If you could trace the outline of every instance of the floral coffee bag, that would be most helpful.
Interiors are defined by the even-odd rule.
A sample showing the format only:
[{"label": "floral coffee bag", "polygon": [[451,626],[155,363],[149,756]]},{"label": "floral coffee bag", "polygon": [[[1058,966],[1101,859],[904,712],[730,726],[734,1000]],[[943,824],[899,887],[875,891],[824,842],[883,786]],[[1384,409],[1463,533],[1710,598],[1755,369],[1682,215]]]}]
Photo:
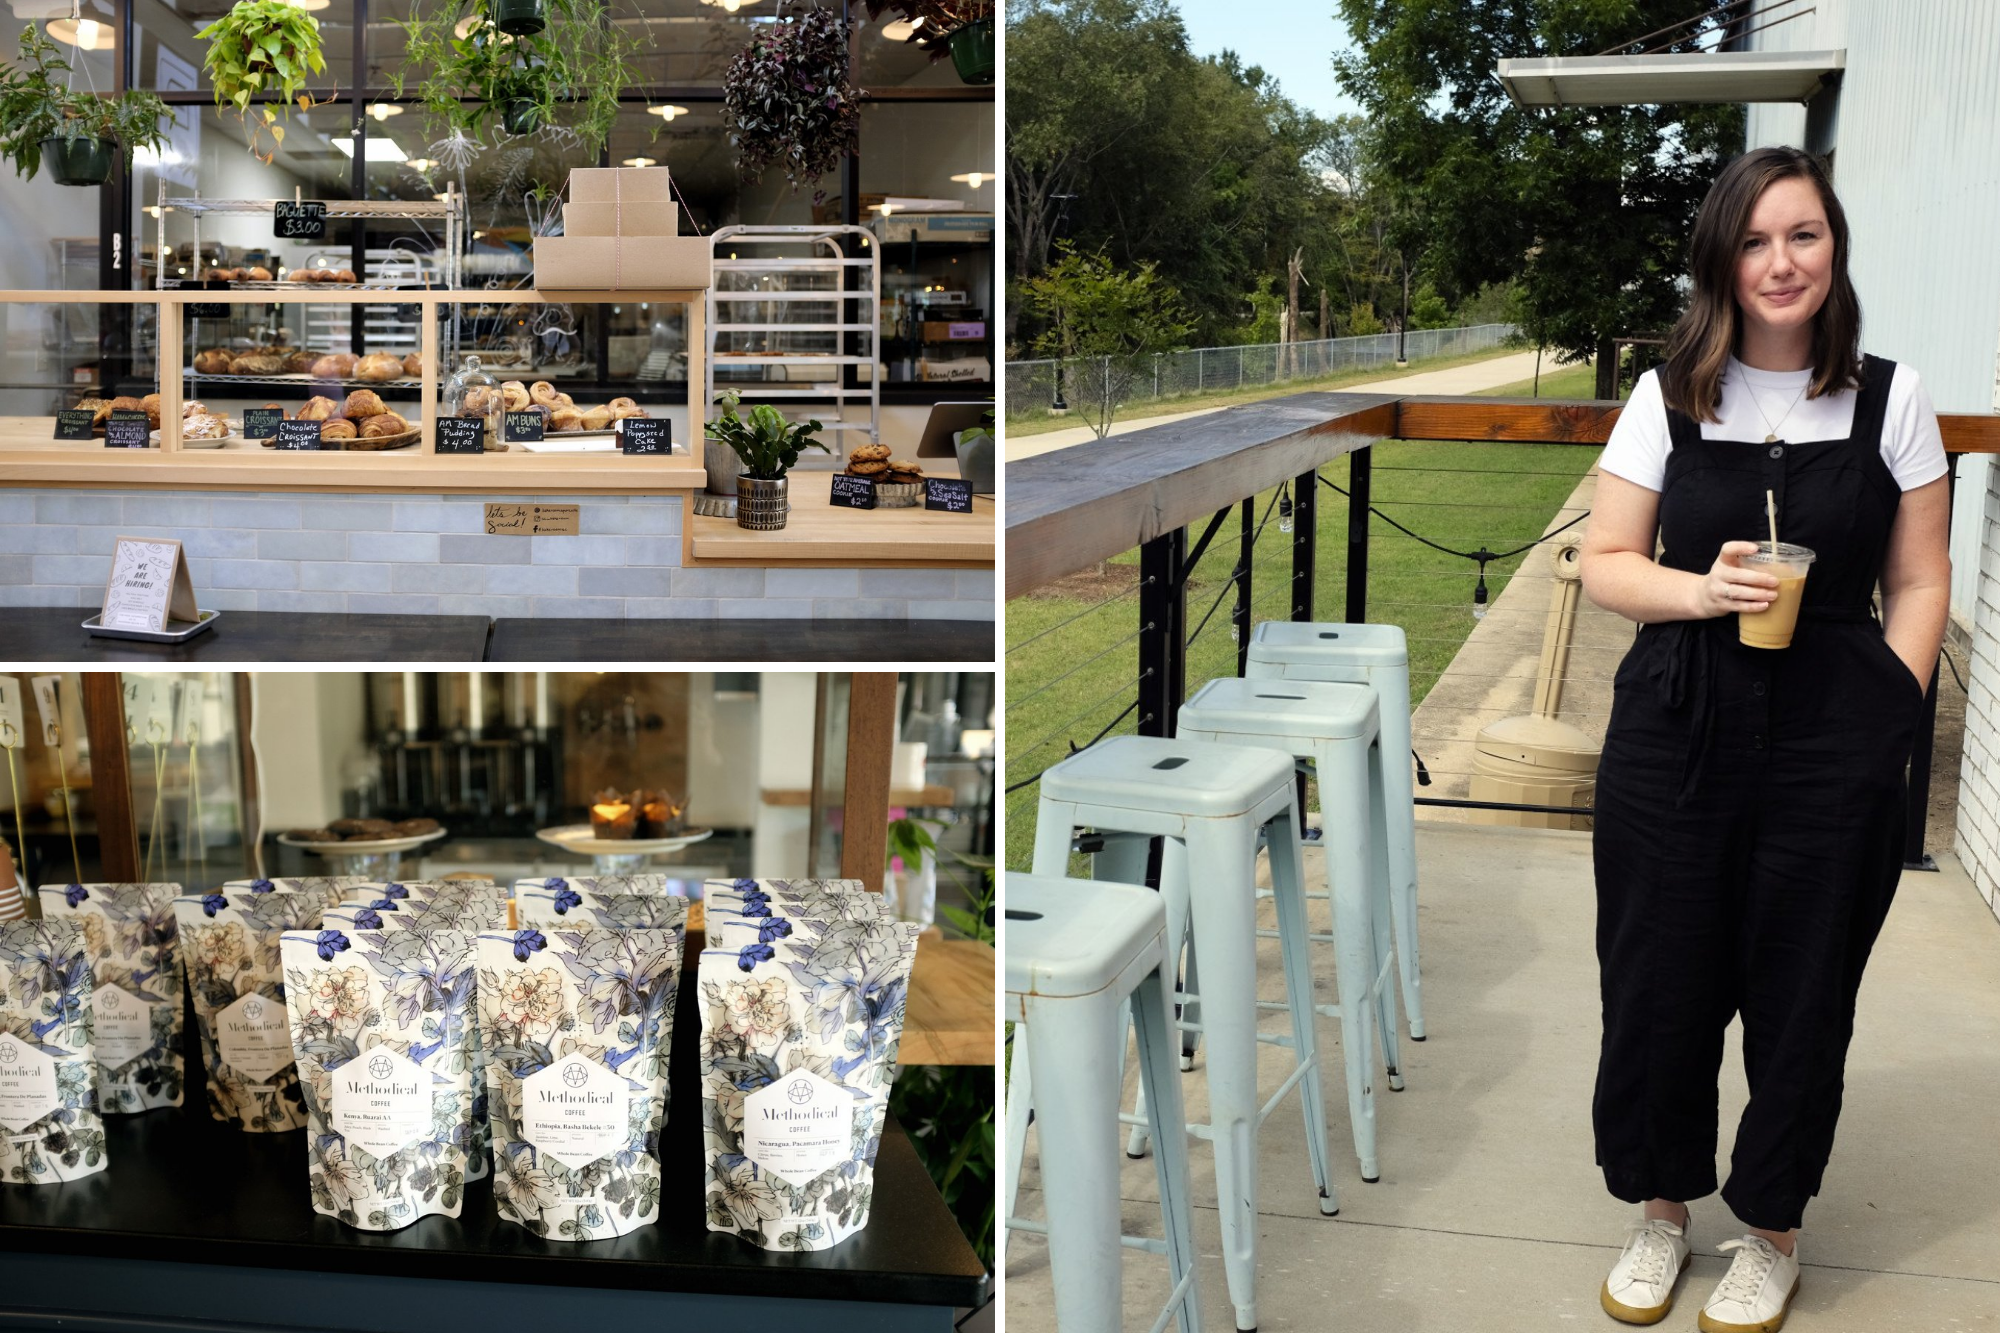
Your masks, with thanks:
[{"label": "floral coffee bag", "polygon": [[430,1215],[459,1216],[472,1146],[473,1059],[469,1041],[476,1026],[474,946],[470,934],[443,930],[356,934],[324,928],[281,936],[288,1018],[307,1115],[310,1189],[314,1210],[365,1231],[393,1230]]},{"label": "floral coffee bag", "polygon": [[518,888],[515,901],[519,925],[561,925],[580,922],[612,929],[658,928],[672,930],[684,942],[688,899],[673,896],[607,892],[588,888],[580,889],[566,886],[557,888]]},{"label": "floral coffee bag", "polygon": [[662,896],[670,894],[670,885],[675,882],[670,876],[660,873],[642,873],[629,875],[602,875],[517,879],[514,883],[515,893],[531,888],[593,890],[597,892]]},{"label": "floral coffee bag", "polygon": [[107,1166],[105,1138],[97,1107],[97,1064],[93,1047],[92,978],[83,930],[77,921],[15,921],[0,923],[0,1180],[10,1183],[53,1184],[95,1174]]},{"label": "floral coffee bag", "polygon": [[212,1117],[256,1133],[296,1129],[306,1123],[285,1010],[280,938],[286,930],[318,930],[323,908],[317,894],[276,891],[183,896],[174,901],[184,962],[199,1029]]},{"label": "floral coffee bag", "polygon": [[182,973],[173,903],[182,886],[171,883],[94,883],[40,886],[39,897],[44,920],[74,920],[81,929],[94,978],[94,1048],[98,1062],[98,1102],[101,1115],[132,1113],[181,1105],[184,1073],[180,1041],[182,1029]]},{"label": "floral coffee bag", "polygon": [[[732,1233],[764,1249],[829,1249],[865,1226],[872,1197],[874,1164],[894,1070],[918,928],[903,922],[835,922],[796,927],[792,933],[699,955],[708,1228]],[[723,927],[733,940],[770,926],[740,920]]]},{"label": "floral coffee bag", "polygon": [[339,903],[343,890],[366,881],[361,877],[346,876],[342,877],[288,877],[247,879],[226,881],[222,887],[223,892],[233,894],[263,894],[275,892],[301,893],[316,898],[326,907]]},{"label": "floral coffee bag", "polygon": [[660,1193],[659,1135],[666,1116],[668,1059],[681,958],[680,940],[668,929],[616,931],[581,925],[487,933],[478,937],[478,998],[493,1127],[494,1196],[501,1216],[549,1239],[581,1241],[625,1234],[657,1219]]}]

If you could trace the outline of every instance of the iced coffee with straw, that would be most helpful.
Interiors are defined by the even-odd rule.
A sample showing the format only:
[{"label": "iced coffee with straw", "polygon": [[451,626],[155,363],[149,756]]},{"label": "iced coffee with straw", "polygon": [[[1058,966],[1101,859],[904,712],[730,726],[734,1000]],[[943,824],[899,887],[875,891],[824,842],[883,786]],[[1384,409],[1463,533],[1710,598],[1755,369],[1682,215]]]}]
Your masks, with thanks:
[{"label": "iced coffee with straw", "polygon": [[1808,570],[1816,556],[1813,550],[1792,544],[1757,541],[1758,551],[1742,560],[1743,567],[1774,575],[1779,581],[1771,603],[1764,611],[1738,614],[1740,642],[1748,647],[1782,649],[1791,645]]}]

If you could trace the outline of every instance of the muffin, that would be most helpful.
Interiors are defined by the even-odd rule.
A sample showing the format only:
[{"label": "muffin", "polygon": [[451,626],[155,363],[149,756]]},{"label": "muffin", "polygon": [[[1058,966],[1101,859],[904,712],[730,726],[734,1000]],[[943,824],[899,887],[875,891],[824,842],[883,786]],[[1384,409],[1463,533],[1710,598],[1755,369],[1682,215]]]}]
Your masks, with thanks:
[{"label": "muffin", "polygon": [[572,407],[557,407],[550,415],[547,422],[547,430],[554,432],[570,432],[584,429],[584,415]]},{"label": "muffin", "polygon": [[605,790],[597,794],[590,809],[590,819],[593,836],[605,839],[632,839],[635,835],[637,813],[631,803],[627,801],[623,793],[613,790]]},{"label": "muffin", "polygon": [[608,428],[613,421],[612,410],[607,405],[587,409],[581,415],[583,430],[602,430]]},{"label": "muffin", "polygon": [[644,838],[658,838],[672,836],[680,831],[682,809],[665,790],[647,791],[635,792],[634,801],[638,808],[638,836]]}]

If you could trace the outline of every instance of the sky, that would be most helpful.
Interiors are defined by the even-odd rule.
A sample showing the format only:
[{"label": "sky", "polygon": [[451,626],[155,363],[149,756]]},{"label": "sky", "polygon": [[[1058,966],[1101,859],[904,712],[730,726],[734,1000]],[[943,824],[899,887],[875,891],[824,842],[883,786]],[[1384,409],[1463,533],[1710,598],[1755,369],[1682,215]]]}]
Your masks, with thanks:
[{"label": "sky", "polygon": [[1345,25],[1335,16],[1336,0],[1176,0],[1194,53],[1201,56],[1216,55],[1226,48],[1237,52],[1246,66],[1257,65],[1276,78],[1284,94],[1298,104],[1324,117],[1358,113],[1359,109],[1337,86],[1331,67],[1332,54],[1349,46]]}]

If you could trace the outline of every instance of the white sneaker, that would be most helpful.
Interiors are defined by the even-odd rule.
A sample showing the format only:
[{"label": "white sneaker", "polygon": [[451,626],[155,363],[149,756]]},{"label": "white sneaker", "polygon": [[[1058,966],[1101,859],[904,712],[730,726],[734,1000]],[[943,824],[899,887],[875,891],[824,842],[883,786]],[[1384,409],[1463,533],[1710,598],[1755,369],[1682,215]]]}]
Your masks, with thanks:
[{"label": "white sneaker", "polygon": [[1775,1333],[1782,1328],[1801,1277],[1796,1251],[1788,1256],[1759,1236],[1747,1235],[1740,1240],[1726,1241],[1717,1247],[1724,1253],[1734,1251],[1733,1263],[1699,1315],[1698,1324],[1703,1333]]},{"label": "white sneaker", "polygon": [[1611,1317],[1627,1324],[1648,1325],[1664,1320],[1673,1306],[1675,1284],[1691,1260],[1683,1228],[1663,1219],[1635,1221],[1629,1225],[1626,1245],[1601,1290],[1601,1305]]}]

